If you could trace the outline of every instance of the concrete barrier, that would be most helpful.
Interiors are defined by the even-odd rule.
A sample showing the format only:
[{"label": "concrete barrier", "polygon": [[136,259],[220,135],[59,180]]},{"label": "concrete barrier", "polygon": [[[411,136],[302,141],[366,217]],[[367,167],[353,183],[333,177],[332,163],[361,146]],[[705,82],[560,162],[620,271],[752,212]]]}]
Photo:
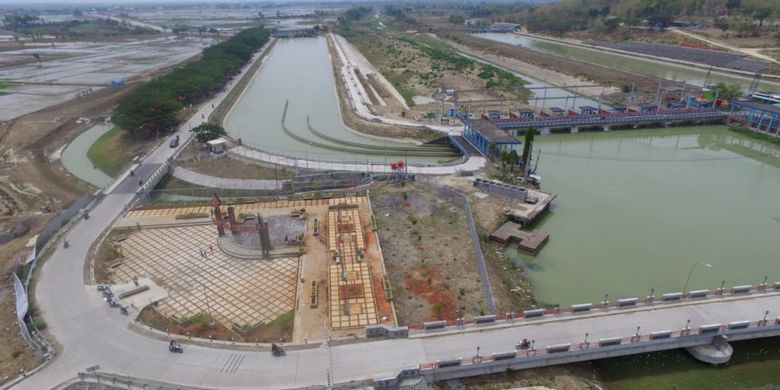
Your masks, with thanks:
[{"label": "concrete barrier", "polygon": [[423,329],[426,330],[431,330],[442,329],[446,327],[446,321],[431,321],[429,322],[424,322],[423,325]]},{"label": "concrete barrier", "polygon": [[618,307],[625,307],[634,306],[638,303],[639,299],[637,298],[623,298],[625,299],[620,299],[617,301],[618,305]]},{"label": "concrete barrier", "polygon": [[369,338],[385,337],[392,338],[408,338],[409,331],[407,327],[392,327],[382,324],[375,325],[370,325],[366,326],[366,337]]},{"label": "concrete barrier", "polygon": [[732,322],[728,324],[728,330],[744,329],[749,327],[750,323],[749,321],[735,321],[737,322]]},{"label": "concrete barrier", "polygon": [[496,315],[486,315],[482,316],[478,316],[474,318],[476,324],[479,324],[494,323],[496,319]]},{"label": "concrete barrier", "polygon": [[569,343],[565,344],[561,344],[549,346],[547,346],[547,353],[555,353],[566,352],[570,350],[571,345],[572,344]]},{"label": "concrete barrier", "polygon": [[691,291],[687,294],[689,299],[694,298],[703,298],[707,297],[709,291],[707,290],[693,290],[695,291]]},{"label": "concrete barrier", "polygon": [[579,304],[571,305],[571,310],[573,313],[584,312],[589,312],[592,308],[592,303],[587,303],[585,304]]},{"label": "concrete barrier", "polygon": [[670,338],[672,334],[672,331],[657,331],[655,332],[651,332],[650,335],[650,340],[656,340],[661,339]]},{"label": "concrete barrier", "polygon": [[683,294],[682,292],[678,292],[676,293],[671,293],[663,294],[662,297],[662,301],[667,302],[674,301],[678,301],[682,299]]},{"label": "concrete barrier", "polygon": [[744,285],[740,286],[737,286],[733,287],[731,293],[734,294],[748,293],[752,289],[752,285]]},{"label": "concrete barrier", "polygon": [[441,360],[436,362],[436,367],[438,368],[451,367],[460,366],[461,364],[461,359],[452,359],[450,360]]},{"label": "concrete barrier", "polygon": [[512,352],[494,353],[492,355],[493,360],[507,360],[514,359],[517,355],[516,351],[510,351]]},{"label": "concrete barrier", "polygon": [[524,318],[529,318],[540,317],[544,316],[544,309],[536,309],[534,310],[526,310],[522,313]]},{"label": "concrete barrier", "polygon": [[605,347],[610,346],[619,345],[623,342],[621,337],[615,337],[613,338],[608,338],[600,339],[598,343],[599,347]]},{"label": "concrete barrier", "polygon": [[144,292],[150,289],[151,288],[147,285],[143,285],[145,286],[140,286],[124,292],[118,294],[118,298],[123,299],[127,298],[134,295]]},{"label": "concrete barrier", "polygon": [[699,327],[699,333],[703,334],[710,333],[715,333],[719,332],[722,326],[721,324],[710,324],[706,325],[703,325]]}]

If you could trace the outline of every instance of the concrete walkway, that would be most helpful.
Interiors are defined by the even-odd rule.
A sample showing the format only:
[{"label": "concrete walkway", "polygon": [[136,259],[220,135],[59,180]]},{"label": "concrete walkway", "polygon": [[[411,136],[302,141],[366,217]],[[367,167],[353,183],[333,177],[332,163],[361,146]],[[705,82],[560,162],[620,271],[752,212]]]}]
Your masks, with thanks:
[{"label": "concrete walkway", "polygon": [[176,167],[173,172],[173,176],[184,181],[206,187],[224,189],[257,190],[278,190],[282,189],[284,181],[280,180],[247,179],[227,178],[217,177],[203,174],[181,167]]},{"label": "concrete walkway", "polygon": [[[242,146],[237,146],[226,151],[240,157],[252,159],[259,161],[290,167],[334,171],[367,172],[374,173],[391,173],[388,164],[365,161],[335,162],[331,161],[308,160],[290,156],[282,156]],[[475,171],[484,167],[487,160],[482,157],[472,156],[460,164],[452,165],[408,166],[406,171],[413,174],[442,175],[451,174],[466,171]]]}]

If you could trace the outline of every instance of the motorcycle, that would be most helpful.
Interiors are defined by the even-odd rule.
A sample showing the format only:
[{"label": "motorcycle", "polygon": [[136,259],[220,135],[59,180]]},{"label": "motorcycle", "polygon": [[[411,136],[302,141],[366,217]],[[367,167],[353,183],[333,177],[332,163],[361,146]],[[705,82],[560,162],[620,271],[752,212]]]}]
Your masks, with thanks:
[{"label": "motorcycle", "polygon": [[515,345],[516,349],[524,350],[530,348],[530,343],[527,339],[523,339],[521,343]]},{"label": "motorcycle", "polygon": [[69,248],[69,242],[66,240],[65,239],[63,244],[65,249]]},{"label": "motorcycle", "polygon": [[171,341],[170,345],[169,343],[169,351],[173,353],[183,353],[183,350],[180,344],[174,341]]},{"label": "motorcycle", "polygon": [[272,344],[272,350],[271,348],[272,355],[278,357],[284,356],[287,354],[286,353],[282,347],[275,345],[277,344]]}]

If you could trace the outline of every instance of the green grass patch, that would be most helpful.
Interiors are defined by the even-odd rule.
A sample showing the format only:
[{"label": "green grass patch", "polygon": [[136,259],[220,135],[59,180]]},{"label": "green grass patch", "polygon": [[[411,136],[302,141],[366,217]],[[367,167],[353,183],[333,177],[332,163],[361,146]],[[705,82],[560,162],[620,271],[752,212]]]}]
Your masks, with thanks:
[{"label": "green grass patch", "polygon": [[728,128],[729,130],[747,138],[750,138],[766,142],[775,145],[780,146],[780,137],[770,135],[747,129],[729,126]]},{"label": "green grass patch", "polygon": [[192,212],[194,213],[180,214],[175,216],[175,220],[180,220],[197,219],[210,217],[208,213],[196,213]]},{"label": "green grass patch", "polygon": [[87,156],[93,165],[98,169],[110,176],[115,176],[126,162],[118,157],[122,155],[116,151],[112,146],[116,138],[121,136],[120,130],[115,127],[99,137],[90,147],[87,152]]},{"label": "green grass patch", "polygon": [[8,81],[2,80],[0,80],[0,91],[10,88],[16,85],[16,84],[13,83]]},{"label": "green grass patch", "polygon": [[207,316],[203,313],[199,313],[190,317],[189,320],[192,324],[198,326],[202,326],[206,324],[208,319]]},{"label": "green grass patch", "polygon": [[382,74],[396,89],[402,96],[407,104],[407,105],[411,107],[415,105],[413,98],[415,94],[414,91],[407,87],[406,82],[414,76],[414,73],[410,72],[397,73],[392,71],[383,71]]}]

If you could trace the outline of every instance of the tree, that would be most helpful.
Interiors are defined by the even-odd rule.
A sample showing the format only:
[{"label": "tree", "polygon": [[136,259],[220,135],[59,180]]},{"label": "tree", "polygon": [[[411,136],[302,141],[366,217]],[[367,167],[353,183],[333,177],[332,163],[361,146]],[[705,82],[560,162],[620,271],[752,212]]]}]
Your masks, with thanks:
[{"label": "tree", "polygon": [[500,158],[502,165],[502,171],[506,169],[507,165],[511,165],[511,159],[509,151],[505,150],[501,150],[500,154]]},{"label": "tree", "polygon": [[720,100],[727,100],[729,101],[738,99],[742,94],[742,90],[739,84],[727,84],[720,81],[714,88],[718,95]]},{"label": "tree", "polygon": [[777,32],[774,36],[774,37],[777,41],[779,45],[780,43],[780,32]]},{"label": "tree", "polygon": [[720,29],[725,32],[729,27],[729,23],[726,17],[719,17],[714,19],[714,25],[715,27]]},{"label": "tree", "polygon": [[771,16],[772,12],[773,12],[772,8],[766,7],[762,7],[757,9],[756,9],[753,14],[754,19],[758,21],[759,21],[759,27],[763,27],[764,20],[770,16]]},{"label": "tree", "polygon": [[514,169],[515,165],[519,165],[520,159],[520,157],[516,149],[511,149],[509,152],[509,157],[508,157],[510,168],[510,169]]},{"label": "tree", "polygon": [[465,23],[465,17],[461,15],[450,15],[449,19],[449,23],[459,25],[464,25]]},{"label": "tree", "polygon": [[528,158],[529,158],[532,147],[535,131],[531,126],[526,131],[525,136],[522,155],[521,162],[524,166],[528,163]]},{"label": "tree", "polygon": [[742,0],[727,0],[726,4],[726,8],[728,9],[730,13],[741,8],[742,4]]},{"label": "tree", "polygon": [[224,128],[218,124],[206,122],[192,129],[198,142],[203,143],[219,138],[219,137],[227,134]]}]

